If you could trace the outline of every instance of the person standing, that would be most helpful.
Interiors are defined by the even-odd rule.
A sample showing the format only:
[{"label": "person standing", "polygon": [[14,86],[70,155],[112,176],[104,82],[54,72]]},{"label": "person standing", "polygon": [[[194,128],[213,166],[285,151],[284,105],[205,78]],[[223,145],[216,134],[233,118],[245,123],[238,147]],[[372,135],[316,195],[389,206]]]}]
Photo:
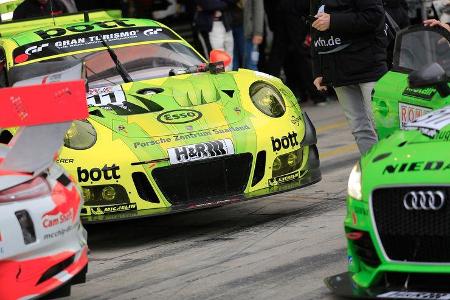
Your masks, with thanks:
[{"label": "person standing", "polygon": [[60,15],[64,13],[67,13],[67,9],[61,4],[57,1],[45,0],[26,0],[20,4],[14,11],[13,16],[13,20],[23,19],[27,18],[31,18],[47,16],[55,16]]},{"label": "person standing", "polygon": [[[235,4],[236,0],[196,0],[197,8],[198,12],[196,20],[197,30],[209,33],[209,41],[212,48],[226,51],[232,58],[233,54],[234,42],[231,27],[231,16],[230,9],[233,4]],[[233,67],[231,63],[226,69],[231,71]]]},{"label": "person standing", "polygon": [[387,39],[384,31],[385,21],[385,13],[382,0],[311,0],[311,14],[317,19],[311,24],[314,83],[318,90],[327,90],[327,85],[334,87],[339,101],[344,111],[361,154],[366,153],[378,139],[374,125],[371,107],[371,95],[376,81],[382,77],[387,71],[386,55]]},{"label": "person standing", "polygon": [[254,70],[258,70],[259,52],[259,45],[263,42],[264,28],[264,0],[243,0],[243,11],[244,17],[243,19],[245,43],[244,62],[244,68]]}]

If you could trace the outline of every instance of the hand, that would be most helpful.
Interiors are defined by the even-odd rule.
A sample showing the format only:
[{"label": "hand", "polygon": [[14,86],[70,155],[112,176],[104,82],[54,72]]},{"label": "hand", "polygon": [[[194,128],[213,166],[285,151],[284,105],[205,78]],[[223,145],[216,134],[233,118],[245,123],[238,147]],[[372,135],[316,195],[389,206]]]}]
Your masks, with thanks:
[{"label": "hand", "polygon": [[330,27],[330,15],[326,13],[320,13],[315,16],[318,19],[312,23],[312,27],[320,31],[325,31],[329,29]]},{"label": "hand", "polygon": [[259,35],[254,35],[252,41],[253,44],[256,45],[260,45],[263,41],[263,36]]},{"label": "hand", "polygon": [[313,82],[318,91],[327,91],[327,87],[323,85],[322,86],[323,77],[318,77],[313,81],[315,82]]},{"label": "hand", "polygon": [[450,26],[448,24],[440,22],[439,20],[434,19],[431,19],[423,21],[424,26],[434,27],[435,26],[440,26],[444,28],[449,31],[450,31]]}]

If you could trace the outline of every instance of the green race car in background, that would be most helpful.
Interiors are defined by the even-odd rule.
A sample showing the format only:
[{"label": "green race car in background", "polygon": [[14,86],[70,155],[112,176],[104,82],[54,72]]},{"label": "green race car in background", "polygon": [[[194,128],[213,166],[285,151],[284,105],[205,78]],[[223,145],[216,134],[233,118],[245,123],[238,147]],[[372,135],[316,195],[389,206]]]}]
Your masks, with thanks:
[{"label": "green race car in background", "polygon": [[440,299],[450,299],[450,109],[450,105],[418,118],[415,122],[405,124],[406,131],[398,131],[374,146],[353,169],[349,179],[347,205],[347,215],[345,219],[345,229],[348,245],[348,272],[326,279],[327,286],[338,295],[361,298]]},{"label": "green race car in background", "polygon": [[[396,39],[393,68],[376,84],[372,101],[372,106],[377,132],[381,140],[399,129],[403,129],[406,124],[431,111],[450,104],[450,99],[448,89],[448,77],[450,73],[450,33],[441,27],[425,27],[421,25],[416,25],[399,32]],[[437,63],[444,70],[447,76],[443,76],[442,70],[438,70]],[[431,70],[431,64],[435,64]]]},{"label": "green race car in background", "polygon": [[316,133],[313,124],[299,106],[294,94],[277,78],[258,72],[241,69],[235,72],[226,72],[220,61],[209,63],[184,40],[169,28],[153,20],[113,17],[110,12],[96,12],[1,24],[0,50],[6,59],[7,70],[3,75],[3,84],[13,85],[50,82],[60,76],[62,70],[69,73],[81,60],[86,71],[87,95],[90,117],[85,121],[76,121],[68,132],[58,160],[81,186],[85,200],[81,218],[85,222],[98,222],[162,214],[222,205],[287,191],[318,182],[321,178]]}]

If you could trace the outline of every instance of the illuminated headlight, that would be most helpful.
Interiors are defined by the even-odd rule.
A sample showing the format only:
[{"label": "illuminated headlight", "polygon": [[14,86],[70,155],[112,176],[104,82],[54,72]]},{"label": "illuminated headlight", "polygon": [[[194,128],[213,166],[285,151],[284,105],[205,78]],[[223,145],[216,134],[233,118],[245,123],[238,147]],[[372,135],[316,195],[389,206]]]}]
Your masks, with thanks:
[{"label": "illuminated headlight", "polygon": [[86,121],[74,121],[69,129],[66,134],[64,140],[64,146],[71,149],[79,150],[83,150],[88,149],[94,145],[97,139],[97,135],[95,129],[89,121],[85,120]]},{"label": "illuminated headlight", "polygon": [[353,198],[357,200],[362,200],[362,195],[361,174],[361,169],[359,161],[353,168],[349,177],[348,186],[348,195]]},{"label": "illuminated headlight", "polygon": [[250,87],[250,96],[254,105],[264,114],[271,117],[276,118],[283,116],[286,111],[286,106],[283,98],[277,89],[271,85],[261,81],[253,83]]}]

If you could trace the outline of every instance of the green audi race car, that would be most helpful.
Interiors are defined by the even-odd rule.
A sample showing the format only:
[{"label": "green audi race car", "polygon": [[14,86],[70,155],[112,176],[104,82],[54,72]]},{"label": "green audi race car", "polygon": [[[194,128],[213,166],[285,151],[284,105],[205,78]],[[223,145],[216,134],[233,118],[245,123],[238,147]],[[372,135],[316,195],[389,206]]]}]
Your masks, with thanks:
[{"label": "green audi race car", "polygon": [[[399,32],[396,39],[393,61],[393,68],[376,83],[372,100],[372,106],[376,128],[380,139],[387,137],[395,131],[404,128],[406,124],[427,113],[450,104],[450,94],[448,90],[450,71],[450,32],[439,26],[435,27],[426,27],[422,25],[415,25]],[[442,71],[447,74],[444,77]],[[430,68],[434,63],[434,67]]]},{"label": "green audi race car", "polygon": [[[209,63],[197,53],[191,46],[168,27],[149,19],[125,19],[104,11],[51,18],[1,24],[0,50],[6,62],[1,79],[5,85],[18,85],[50,82],[75,68],[81,59],[85,69],[90,117],[84,121],[74,122],[65,139],[65,146],[59,154],[58,162],[65,167],[82,188],[85,200],[82,216],[83,222],[98,222],[154,215],[217,206],[295,189],[318,182],[321,178],[314,126],[299,106],[292,92],[277,78],[261,73],[242,69],[234,72],[225,72],[219,55],[225,62],[229,57],[215,50]],[[4,132],[3,137],[11,135]]]},{"label": "green audi race car", "polygon": [[406,131],[398,131],[380,142],[371,149],[352,170],[348,185],[347,212],[345,220],[345,230],[348,247],[348,272],[325,279],[327,286],[337,295],[360,298],[433,299],[450,299],[450,115],[450,105],[418,118],[415,122],[405,124]]}]

